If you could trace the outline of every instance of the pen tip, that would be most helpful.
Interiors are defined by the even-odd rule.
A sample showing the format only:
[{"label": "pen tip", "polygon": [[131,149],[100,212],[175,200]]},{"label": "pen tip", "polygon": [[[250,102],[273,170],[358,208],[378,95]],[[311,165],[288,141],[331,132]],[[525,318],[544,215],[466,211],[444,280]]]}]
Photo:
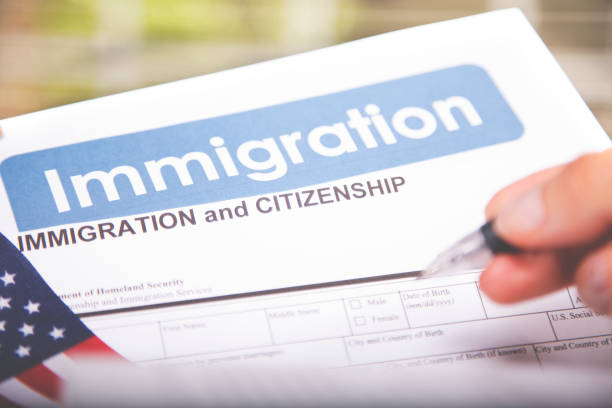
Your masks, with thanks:
[{"label": "pen tip", "polygon": [[440,261],[439,257],[438,257],[424,269],[419,272],[418,277],[420,279],[430,277],[439,273],[442,268],[441,267]]}]

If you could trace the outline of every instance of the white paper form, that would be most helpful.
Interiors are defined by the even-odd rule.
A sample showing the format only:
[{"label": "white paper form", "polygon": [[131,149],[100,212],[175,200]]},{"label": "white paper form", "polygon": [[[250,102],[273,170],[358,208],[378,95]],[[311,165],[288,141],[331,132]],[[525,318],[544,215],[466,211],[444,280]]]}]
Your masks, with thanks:
[{"label": "white paper form", "polygon": [[[497,305],[479,291],[476,272],[453,278],[378,282],[301,292],[287,292],[269,296],[241,298],[221,302],[203,303],[135,312],[89,317],[84,320],[102,339],[124,351],[131,360],[148,365],[183,365],[207,367],[308,366],[322,367],[387,366],[418,369],[431,366],[449,366],[472,367],[505,361],[531,366],[554,367],[559,363],[612,365],[612,321],[586,307],[571,288],[544,297],[510,306]],[[132,339],[148,339],[136,342]]]},{"label": "white paper form", "polygon": [[[374,282],[373,278],[419,270],[441,249],[483,221],[483,207],[494,192],[519,176],[611,145],[609,140],[530,25],[518,10],[507,10],[404,30],[260,64],[2,120],[0,231],[24,252],[54,290],[112,346],[136,362],[189,362],[308,361],[333,366],[399,361],[410,364],[434,358],[473,361],[489,358],[524,358],[541,363],[550,355],[577,356],[607,350],[608,320],[583,307],[572,290],[513,308],[501,308],[481,297],[472,274],[446,280]],[[310,293],[283,290],[275,295],[247,298],[243,294],[312,285],[324,286]],[[337,282],[367,279],[355,287],[337,287]],[[197,302],[226,297],[219,304]],[[150,345],[132,341],[151,338]]]}]

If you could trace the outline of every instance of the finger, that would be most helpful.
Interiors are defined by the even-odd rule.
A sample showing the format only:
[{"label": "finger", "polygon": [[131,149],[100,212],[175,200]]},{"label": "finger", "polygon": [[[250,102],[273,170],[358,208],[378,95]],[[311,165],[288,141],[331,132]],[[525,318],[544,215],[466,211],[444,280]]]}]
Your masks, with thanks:
[{"label": "finger", "polygon": [[552,292],[567,285],[572,281],[571,266],[565,266],[572,263],[565,259],[556,252],[541,253],[518,255],[497,255],[480,276],[480,287],[492,300],[502,303],[509,303],[527,299]]},{"label": "finger", "polygon": [[481,275],[481,289],[494,300],[505,303],[523,300],[548,293],[568,285],[576,279],[575,274],[579,266],[583,264],[587,258],[605,244],[612,242],[612,230],[598,239],[585,245],[551,251],[508,255],[497,255]]},{"label": "finger", "polygon": [[524,178],[504,188],[494,195],[487,205],[485,212],[487,219],[493,219],[501,210],[504,206],[519,198],[530,190],[543,183],[547,182],[560,173],[566,164],[556,166],[539,171]]},{"label": "finger", "polygon": [[587,256],[579,266],[576,275],[576,281],[580,295],[591,308],[603,313],[612,313],[612,240]]},{"label": "finger", "polygon": [[517,246],[529,249],[542,249],[576,245],[588,242],[600,236],[610,228],[612,223],[612,148],[601,153],[586,155],[570,163],[560,171],[560,173],[547,183],[536,187],[502,209],[496,219],[494,226],[496,231],[503,237]]}]

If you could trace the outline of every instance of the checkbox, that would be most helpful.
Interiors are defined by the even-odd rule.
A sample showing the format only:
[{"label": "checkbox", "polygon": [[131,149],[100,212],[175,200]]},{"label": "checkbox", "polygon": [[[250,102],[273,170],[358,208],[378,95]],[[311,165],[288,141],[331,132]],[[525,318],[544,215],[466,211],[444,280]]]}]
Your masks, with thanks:
[{"label": "checkbox", "polygon": [[354,317],[355,326],[362,326],[366,324],[366,320],[364,316],[358,316]]},{"label": "checkbox", "polygon": [[362,307],[361,301],[357,299],[352,299],[354,300],[350,300],[350,305],[351,309],[361,309]]}]

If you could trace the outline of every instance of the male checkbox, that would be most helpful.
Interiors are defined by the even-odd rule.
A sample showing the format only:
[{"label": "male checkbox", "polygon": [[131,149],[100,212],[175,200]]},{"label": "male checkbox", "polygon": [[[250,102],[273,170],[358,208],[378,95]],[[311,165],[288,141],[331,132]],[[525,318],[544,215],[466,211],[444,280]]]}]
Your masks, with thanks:
[{"label": "male checkbox", "polygon": [[351,309],[361,309],[362,307],[361,301],[358,299],[354,299],[350,300],[350,305]]}]

